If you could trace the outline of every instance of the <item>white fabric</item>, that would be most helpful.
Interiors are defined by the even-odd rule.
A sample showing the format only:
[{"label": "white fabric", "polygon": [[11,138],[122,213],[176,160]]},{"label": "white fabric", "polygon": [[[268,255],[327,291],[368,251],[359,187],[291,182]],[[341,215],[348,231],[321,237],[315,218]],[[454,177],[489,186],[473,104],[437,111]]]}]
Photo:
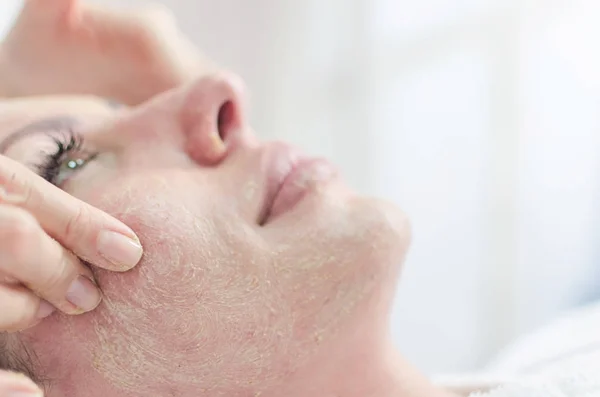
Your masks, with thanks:
[{"label": "white fabric", "polygon": [[596,356],[580,357],[569,364],[565,362],[554,367],[561,370],[551,375],[547,373],[543,375],[533,376],[529,376],[511,384],[504,386],[485,394],[481,393],[472,394],[472,397],[595,397],[600,396],[600,356]]},{"label": "white fabric", "polygon": [[496,360],[489,365],[485,372],[469,378],[446,381],[446,385],[458,388],[468,385],[485,383],[485,379],[497,379],[491,383],[505,385],[487,394],[476,393],[471,396],[500,397],[585,397],[600,396],[600,303],[570,313],[539,331],[519,339],[505,350]]},{"label": "white fabric", "polygon": [[526,375],[531,374],[538,375],[542,374],[551,375],[562,372],[565,366],[577,367],[579,359],[588,364],[595,360],[600,363],[600,303],[570,312],[548,326],[519,339],[509,346],[494,360],[487,367],[487,372],[491,373],[520,374]]},{"label": "white fabric", "polygon": [[596,365],[587,371],[579,371],[571,375],[563,375],[559,377],[550,379],[526,382],[525,381],[515,384],[502,387],[486,394],[475,393],[471,397],[596,397],[600,396],[600,379],[599,375],[600,367]]}]

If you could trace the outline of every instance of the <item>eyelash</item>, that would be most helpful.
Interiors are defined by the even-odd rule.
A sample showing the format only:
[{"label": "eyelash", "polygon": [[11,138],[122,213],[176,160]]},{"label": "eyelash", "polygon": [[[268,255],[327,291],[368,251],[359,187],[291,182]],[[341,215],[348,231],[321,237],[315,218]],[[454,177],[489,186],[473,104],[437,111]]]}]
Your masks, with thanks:
[{"label": "eyelash", "polygon": [[44,153],[44,158],[40,164],[36,167],[39,175],[49,182],[56,185],[58,175],[65,161],[69,158],[71,154],[81,152],[84,142],[83,137],[72,130],[69,130],[64,133],[57,136],[53,136],[52,139],[57,147],[53,153]]}]

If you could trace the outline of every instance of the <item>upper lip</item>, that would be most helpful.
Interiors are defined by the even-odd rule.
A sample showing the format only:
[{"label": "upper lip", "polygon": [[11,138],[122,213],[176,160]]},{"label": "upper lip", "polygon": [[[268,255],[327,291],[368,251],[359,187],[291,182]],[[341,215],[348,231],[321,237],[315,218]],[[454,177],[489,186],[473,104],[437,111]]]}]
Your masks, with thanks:
[{"label": "upper lip", "polygon": [[294,148],[284,143],[276,142],[266,147],[264,152],[263,169],[265,184],[264,194],[258,219],[259,225],[264,225],[268,218],[275,200],[280,190],[286,179],[296,167],[300,159],[299,154]]}]

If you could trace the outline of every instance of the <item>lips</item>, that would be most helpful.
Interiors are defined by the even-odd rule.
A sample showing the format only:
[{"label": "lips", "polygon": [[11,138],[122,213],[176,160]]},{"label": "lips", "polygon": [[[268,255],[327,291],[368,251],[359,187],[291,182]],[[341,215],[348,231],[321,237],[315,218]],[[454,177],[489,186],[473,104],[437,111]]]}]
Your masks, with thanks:
[{"label": "lips", "polygon": [[299,152],[287,144],[277,142],[270,145],[265,148],[264,153],[265,160],[263,163],[265,178],[265,192],[259,215],[259,224],[264,225],[270,217],[270,212],[276,197],[284,181],[295,167],[300,157]]},{"label": "lips", "polygon": [[267,151],[265,166],[266,184],[265,194],[259,218],[259,225],[265,225],[280,215],[290,210],[305,197],[315,183],[329,179],[337,170],[326,160],[306,157],[290,146],[282,143],[271,144]]}]

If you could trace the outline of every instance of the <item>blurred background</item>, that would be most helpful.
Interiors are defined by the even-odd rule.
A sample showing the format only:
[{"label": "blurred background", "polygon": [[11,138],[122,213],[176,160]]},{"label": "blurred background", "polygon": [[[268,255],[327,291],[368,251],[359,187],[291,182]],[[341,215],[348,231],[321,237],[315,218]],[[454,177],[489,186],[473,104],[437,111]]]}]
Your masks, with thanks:
[{"label": "blurred background", "polygon": [[[600,299],[600,113],[600,2],[573,0],[302,0],[158,0],[173,9],[183,28],[203,50],[222,65],[241,74],[250,88],[253,124],[264,137],[289,140],[314,153],[328,156],[340,165],[350,183],[362,192],[384,196],[402,206],[413,221],[414,239],[393,313],[393,334],[398,347],[426,373],[454,372],[478,368],[513,337],[538,327],[566,309]],[[0,7],[0,34],[6,33],[22,1],[2,0]],[[140,0],[103,0],[105,4],[124,6],[146,3]]]}]

